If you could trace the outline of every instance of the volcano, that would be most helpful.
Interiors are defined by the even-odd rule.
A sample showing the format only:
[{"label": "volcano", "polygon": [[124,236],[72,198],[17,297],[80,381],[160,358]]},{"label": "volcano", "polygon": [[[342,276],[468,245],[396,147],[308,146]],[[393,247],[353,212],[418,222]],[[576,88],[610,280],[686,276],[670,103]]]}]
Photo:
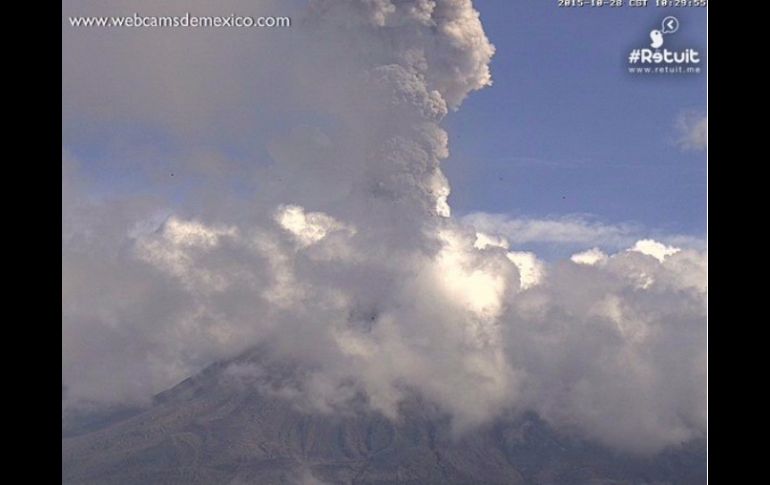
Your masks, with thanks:
[{"label": "volcano", "polygon": [[91,414],[63,420],[62,479],[65,484],[437,484],[591,484],[595,485],[646,484],[706,484],[706,448],[703,440],[686,443],[651,456],[625,455],[602,447],[567,432],[555,430],[533,413],[503,416],[485,426],[461,432],[454,431],[450,418],[416,392],[401,404],[398,418],[392,420],[368,408],[364,398],[343,410],[323,411],[304,409],[288,396],[277,391],[300,375],[305,369],[267,359],[264,352],[252,351],[231,360],[215,363],[196,375],[155,396],[151,405],[142,408],[117,410],[98,416]]}]

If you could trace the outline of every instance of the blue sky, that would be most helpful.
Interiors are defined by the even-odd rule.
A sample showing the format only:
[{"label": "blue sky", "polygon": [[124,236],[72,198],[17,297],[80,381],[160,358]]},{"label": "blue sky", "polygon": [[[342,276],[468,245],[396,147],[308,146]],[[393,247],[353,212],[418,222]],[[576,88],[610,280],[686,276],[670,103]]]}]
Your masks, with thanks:
[{"label": "blue sky", "polygon": [[[653,234],[704,235],[706,222],[706,155],[704,151],[684,150],[676,143],[681,135],[676,124],[683,115],[706,112],[706,75],[633,76],[627,72],[625,58],[631,48],[647,47],[649,31],[668,15],[676,15],[682,23],[678,32],[669,38],[674,47],[693,47],[705,53],[706,17],[705,9],[611,8],[558,8],[555,1],[521,1],[475,0],[486,33],[497,49],[491,65],[494,86],[470,94],[457,113],[451,113],[443,123],[449,134],[450,158],[442,164],[453,190],[449,200],[453,213],[460,216],[475,212],[499,213],[526,218],[557,218],[581,213],[609,225],[630,223]],[[123,105],[113,97],[108,102],[117,118],[78,115],[79,109],[64,109],[77,114],[64,122],[64,147],[85,165],[96,193],[111,194],[151,191],[158,188],[137,170],[140,163],[150,164],[176,199],[183,198],[191,179],[178,176],[170,186],[168,176],[191,149],[209,145],[235,159],[257,161],[269,158],[265,148],[269,140],[284,135],[295,124],[330,126],[313,112],[286,110],[271,114],[269,105],[255,101],[225,105],[220,116],[204,110],[205,130],[173,133],[163,113],[173,113],[177,106],[161,97],[143,116],[134,116],[131,105]],[[132,95],[117,84],[112,88],[127,98]],[[259,70],[257,63],[246,63],[247,68]],[[281,90],[275,82],[268,88]]]},{"label": "blue sky", "polygon": [[706,9],[621,8],[617,9],[557,8],[555,1],[522,1],[476,0],[485,30],[498,50],[492,62],[493,87],[472,94],[459,111],[447,118],[451,156],[443,166],[454,190],[449,202],[457,215],[475,211],[510,213],[530,217],[546,217],[577,213],[591,214],[608,223],[634,222],[659,231],[700,236],[706,232],[706,154],[702,151],[683,150],[677,146],[677,120],[686,112],[706,113],[706,75],[670,76],[634,76],[626,72],[624,58],[632,47],[647,47],[649,31],[667,15],[677,15],[681,26],[676,35],[676,45],[706,51]]}]

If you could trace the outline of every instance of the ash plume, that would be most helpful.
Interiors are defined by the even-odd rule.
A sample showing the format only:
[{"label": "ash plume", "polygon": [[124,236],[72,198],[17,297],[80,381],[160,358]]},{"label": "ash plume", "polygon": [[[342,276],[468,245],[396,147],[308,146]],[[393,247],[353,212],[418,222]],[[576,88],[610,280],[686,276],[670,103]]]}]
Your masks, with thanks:
[{"label": "ash plume", "polygon": [[[86,126],[130,120],[160,127],[170,141],[186,147],[168,155],[132,145],[96,163],[140,173],[142,190],[118,191],[112,196],[99,195],[88,174],[94,163],[63,148],[62,320],[64,408],[143,401],[208,365],[261,345],[306,370],[270,389],[302,407],[328,413],[341,412],[364,395],[367,405],[396,421],[404,397],[416,391],[448,414],[458,434],[509,412],[535,411],[551,424],[623,450],[646,453],[705,435],[706,251],[695,248],[673,248],[648,240],[608,255],[598,250],[563,261],[547,262],[509,245],[488,223],[482,230],[452,217],[448,199],[451,187],[440,166],[449,155],[448,137],[440,122],[474,91],[491,85],[489,63],[495,51],[470,0],[315,0],[295,12],[301,19],[292,32],[251,34],[235,47],[217,32],[196,38],[163,32],[150,41],[130,32],[98,44],[107,55],[87,60],[88,51],[65,55],[63,119]],[[126,61],[139,55],[146,66],[174,62],[176,91],[168,93],[165,66],[136,73]],[[64,39],[66,51],[92,44],[100,33],[70,32]],[[268,127],[245,114],[250,110],[268,113],[282,129],[267,136]],[[92,63],[95,80],[79,82],[82,65]],[[236,374],[258,378],[264,369],[233,369]],[[114,93],[129,91],[137,99],[129,107]],[[262,10],[281,9],[281,2],[261,2]],[[246,155],[222,149],[230,143],[242,147]],[[250,2],[227,2],[231,8],[249,9]],[[179,50],[182,44],[196,54],[195,61]],[[148,1],[147,11],[164,8]]]}]

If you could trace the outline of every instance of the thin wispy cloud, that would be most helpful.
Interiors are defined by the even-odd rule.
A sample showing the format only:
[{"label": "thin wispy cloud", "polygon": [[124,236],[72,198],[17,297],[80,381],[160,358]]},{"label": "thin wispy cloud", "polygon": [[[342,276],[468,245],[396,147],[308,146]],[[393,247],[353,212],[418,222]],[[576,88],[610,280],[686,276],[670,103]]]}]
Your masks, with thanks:
[{"label": "thin wispy cloud", "polygon": [[702,151],[708,149],[708,118],[706,114],[695,112],[686,112],[681,115],[676,124],[676,127],[680,135],[677,141],[678,145],[683,149],[688,150],[697,150]]},{"label": "thin wispy cloud", "polygon": [[578,214],[539,218],[477,212],[462,216],[462,221],[475,227],[484,233],[503,237],[512,245],[522,249],[534,245],[567,249],[586,249],[592,247],[599,247],[612,251],[632,246],[635,242],[646,237],[652,237],[675,245],[698,249],[703,249],[705,241],[694,236],[669,233],[644,226],[638,223],[607,223],[591,215]]}]

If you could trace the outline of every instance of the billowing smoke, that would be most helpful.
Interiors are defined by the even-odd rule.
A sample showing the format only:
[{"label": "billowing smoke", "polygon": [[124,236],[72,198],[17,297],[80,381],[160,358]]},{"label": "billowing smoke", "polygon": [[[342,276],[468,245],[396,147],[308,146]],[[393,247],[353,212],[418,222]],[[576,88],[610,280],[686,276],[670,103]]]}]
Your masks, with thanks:
[{"label": "billowing smoke", "polygon": [[[494,51],[469,0],[315,0],[305,7],[292,34],[258,35],[258,47],[235,46],[215,36],[196,55],[203,68],[220,65],[222,80],[204,78],[213,98],[242,117],[231,98],[244,91],[242,105],[272,116],[287,128],[263,140],[260,133],[270,129],[254,119],[226,120],[214,102],[191,107],[162,97],[152,70],[138,74],[110,60],[64,59],[64,96],[78,100],[64,107],[64,119],[85,124],[126,116],[157,127],[185,148],[168,153],[124,148],[111,158],[82,160],[65,148],[63,155],[63,405],[65,409],[100,403],[141,402],[214,361],[260,346],[309,370],[279,392],[303,408],[335,413],[363,394],[372,408],[398,420],[399,402],[417,391],[449,414],[458,433],[507,413],[534,410],[552,424],[624,450],[649,452],[705,434],[705,354],[706,252],[673,247],[648,240],[611,255],[592,247],[566,261],[548,262],[510,243],[490,226],[479,229],[450,217],[449,185],[439,166],[449,154],[442,118],[473,91],[491,84],[489,63]],[[190,77],[198,68],[178,51],[179,33],[167,33],[169,44],[153,44],[145,62],[160,62],[166,53],[179,66],[179,78],[156,77],[157,83],[179,83],[177,97],[205,95]],[[96,163],[118,173],[127,166],[142,174],[141,189],[111,186],[116,196],[102,196],[87,175]],[[91,72],[106,72],[94,101],[78,80],[85,62],[99,62]],[[64,52],[76,45],[91,45],[98,33],[68,32]],[[229,64],[233,51],[263,66],[259,73]],[[139,97],[130,109],[105,94],[127,90]],[[100,43],[100,48],[121,57],[123,46]],[[231,372],[259,375],[260,369],[245,367]],[[220,94],[216,85],[232,87],[236,94]],[[243,148],[245,155],[221,148],[229,144]],[[293,62],[289,66],[276,62],[276,53]]]}]

